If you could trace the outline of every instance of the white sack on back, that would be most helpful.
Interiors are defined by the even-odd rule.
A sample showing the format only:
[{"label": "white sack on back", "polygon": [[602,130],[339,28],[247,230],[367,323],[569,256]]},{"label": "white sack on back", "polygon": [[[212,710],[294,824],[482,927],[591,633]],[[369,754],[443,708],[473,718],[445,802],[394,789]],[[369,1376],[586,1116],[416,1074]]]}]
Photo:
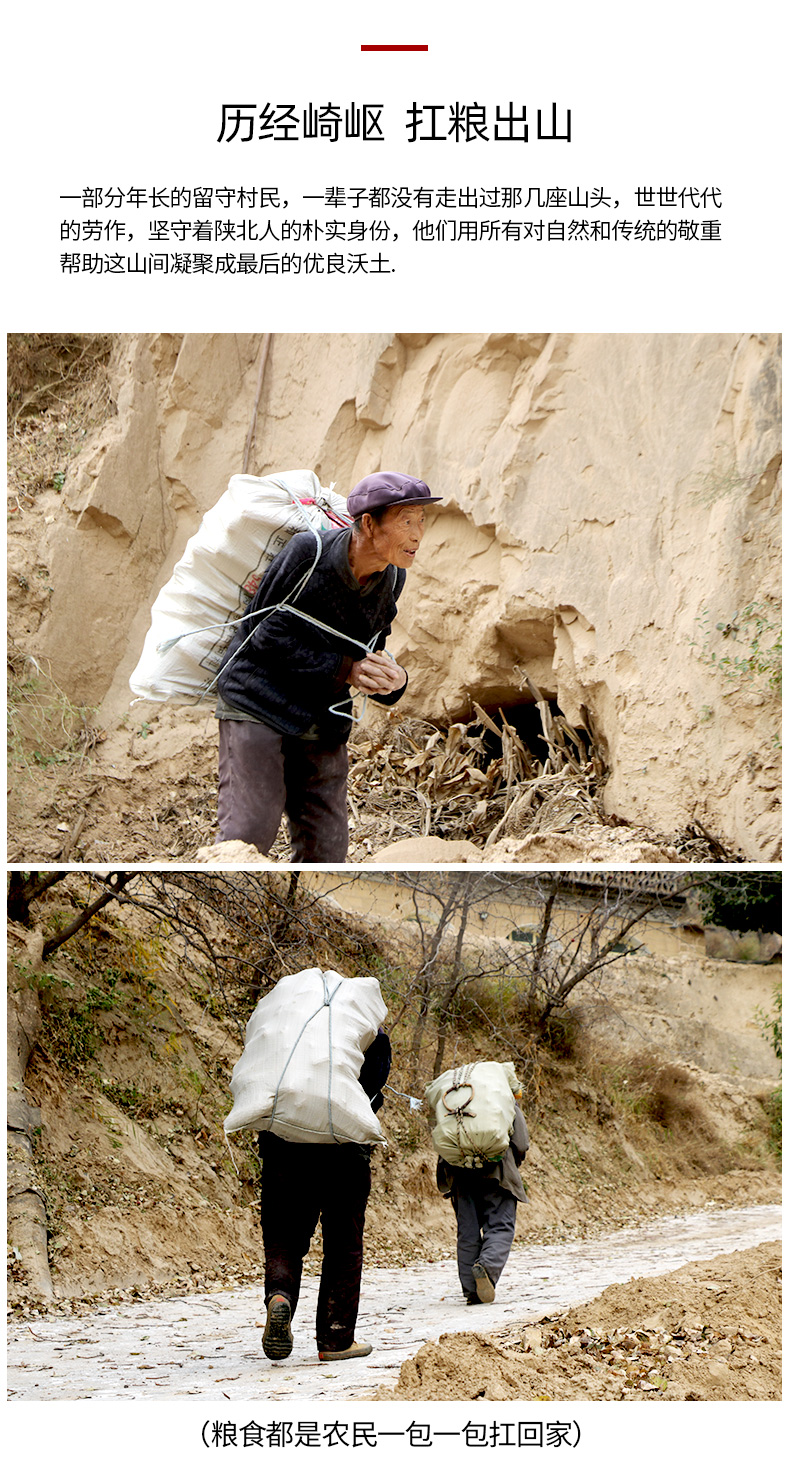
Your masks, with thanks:
[{"label": "white sack on back", "polygon": [[308,969],[280,980],[256,1007],[247,1025],[244,1050],[230,1078],[234,1104],[224,1123],[226,1134],[243,1128],[271,1131],[287,1141],[327,1143],[338,1142],[383,1142],[382,1128],[358,1079],[364,1057],[387,1013],[376,978],[342,978],[337,972]]},{"label": "white sack on back", "polygon": [[[233,475],[225,493],[206,515],[153,606],[150,627],[140,659],[129,681],[134,694],[149,700],[194,704],[217,697],[211,683],[222,664],[222,656],[235,629],[227,624],[242,615],[268,565],[297,530],[328,529],[349,521],[345,498],[323,487],[314,472],[307,469],[260,477]],[[320,501],[295,505],[293,496],[300,501]],[[179,639],[163,652],[162,646]],[[330,520],[326,507],[337,517]]]},{"label": "white sack on back", "polygon": [[507,1149],[515,1117],[515,1093],[521,1091],[513,1063],[477,1062],[447,1070],[427,1086],[425,1096],[436,1120],[431,1135],[437,1153],[448,1163],[456,1166],[479,1167],[485,1162],[499,1161]]}]

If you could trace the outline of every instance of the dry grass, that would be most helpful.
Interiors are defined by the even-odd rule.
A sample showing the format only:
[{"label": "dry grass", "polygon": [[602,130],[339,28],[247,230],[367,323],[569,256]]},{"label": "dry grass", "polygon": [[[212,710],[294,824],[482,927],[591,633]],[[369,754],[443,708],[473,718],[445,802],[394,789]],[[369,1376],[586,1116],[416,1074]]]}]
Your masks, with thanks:
[{"label": "dry grass", "polygon": [[[473,843],[481,849],[508,836],[522,838],[547,831],[563,832],[624,822],[606,817],[600,801],[607,771],[593,739],[571,726],[562,714],[554,714],[536,686],[532,687],[541,723],[546,755],[542,760],[534,756],[500,710],[495,720],[472,701],[473,721],[443,723],[388,716],[377,729],[353,734],[349,744],[349,805],[353,821],[352,839],[366,838],[370,853],[407,834],[416,839],[427,835]],[[638,830],[640,840],[676,850],[685,861],[696,862],[729,857],[717,841],[692,824],[674,839],[663,838],[645,828]],[[274,859],[288,858],[283,837],[271,852]],[[493,734],[496,743],[493,757],[486,742]]]},{"label": "dry grass", "polygon": [[17,503],[32,501],[41,489],[62,487],[69,466],[90,432],[114,412],[107,369],[114,338],[108,335],[15,335],[8,336],[8,368],[7,401],[9,484]]},{"label": "dry grass", "polygon": [[93,711],[83,706],[75,706],[51,677],[48,664],[26,655],[11,641],[9,645],[8,665],[7,726],[10,762],[26,768],[56,764],[68,766],[69,772],[80,771],[88,753],[106,734],[92,724]]},{"label": "dry grass", "polygon": [[684,1065],[668,1062],[658,1055],[636,1054],[616,1063],[603,1063],[598,1057],[582,1052],[585,1072],[598,1092],[600,1103],[616,1120],[659,1178],[665,1163],[668,1169],[681,1168],[689,1175],[724,1173],[735,1167],[754,1167],[755,1160],[749,1148],[734,1146],[723,1139],[703,1101],[703,1092],[692,1071]]},{"label": "dry grass", "polygon": [[[596,799],[605,773],[602,764],[561,716],[554,717],[542,695],[538,701],[548,756],[542,761],[533,756],[500,710],[495,720],[473,701],[474,720],[449,722],[444,726],[421,720],[403,720],[378,734],[351,738],[350,805],[358,820],[360,811],[354,797],[364,799],[365,814],[381,820],[382,834],[393,817],[415,837],[436,834],[444,838],[470,840],[482,847],[509,831],[524,835],[546,828],[567,827],[582,820],[603,821]],[[492,757],[486,742],[493,735],[497,752]]]}]

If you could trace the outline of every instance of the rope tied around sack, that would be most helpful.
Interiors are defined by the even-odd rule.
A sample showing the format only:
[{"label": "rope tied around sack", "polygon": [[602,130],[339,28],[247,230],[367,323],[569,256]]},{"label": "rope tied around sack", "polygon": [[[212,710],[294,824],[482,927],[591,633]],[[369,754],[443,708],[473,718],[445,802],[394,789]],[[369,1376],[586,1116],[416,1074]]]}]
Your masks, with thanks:
[{"label": "rope tied around sack", "polygon": [[333,1142],[343,1141],[335,1135],[332,1114],[332,1086],[333,1064],[332,1027],[332,1003],[335,996],[347,979],[341,977],[334,990],[330,992],[326,972],[321,970],[324,1000],[307,1018],[301,1028],[283,1068],[275,1089],[272,1107],[269,1117],[269,1129],[274,1122],[281,1085],[304,1032],[315,1017],[325,1008],[327,1009],[328,1044],[329,1056],[329,1069],[327,1085],[327,1112],[329,1129]]},{"label": "rope tied around sack", "polygon": [[[165,640],[157,646],[157,652],[164,654],[185,638],[217,629],[223,630],[233,628],[255,616],[257,620],[231,659],[226,661],[202,689],[195,703],[200,704],[217,685],[219,679],[230,665],[236,661],[261,624],[275,612],[284,612],[300,618],[343,642],[354,646],[367,656],[377,651],[375,647],[380,637],[379,631],[366,643],[336,629],[293,605],[313,575],[323,549],[320,533],[304,516],[303,505],[320,507],[331,523],[347,528],[325,500],[307,498],[301,499],[283,482],[273,477],[271,482],[288,494],[304,522],[306,531],[313,535],[316,548],[311,564],[304,576],[300,578],[286,598],[254,615],[245,612],[241,616],[190,630]],[[368,697],[364,696],[360,715],[353,715],[353,698],[328,707],[329,713],[357,724],[364,716]],[[394,656],[385,648],[384,653],[395,662]]]},{"label": "rope tied around sack", "polygon": [[[477,1117],[476,1112],[470,1109],[475,1093],[475,1088],[470,1078],[475,1070],[477,1061],[454,1069],[452,1084],[442,1093],[442,1104],[447,1115],[454,1120],[459,1151],[465,1152],[466,1156],[474,1156],[475,1166],[483,1166],[489,1161],[474,1143],[468,1123]],[[467,1089],[468,1093],[467,1099],[457,1106],[449,1105],[447,1098],[455,1092]]]},{"label": "rope tied around sack", "polygon": [[[442,1103],[447,1113],[456,1119],[459,1133],[463,1118],[475,1118],[477,1114],[469,1109],[475,1094],[475,1088],[470,1079],[461,1079],[471,1073],[475,1065],[470,1065],[454,1070],[452,1083],[444,1092],[442,1096]],[[456,1106],[452,1106],[448,1104],[447,1098],[455,1092],[465,1089],[470,1093],[465,1101]]]}]

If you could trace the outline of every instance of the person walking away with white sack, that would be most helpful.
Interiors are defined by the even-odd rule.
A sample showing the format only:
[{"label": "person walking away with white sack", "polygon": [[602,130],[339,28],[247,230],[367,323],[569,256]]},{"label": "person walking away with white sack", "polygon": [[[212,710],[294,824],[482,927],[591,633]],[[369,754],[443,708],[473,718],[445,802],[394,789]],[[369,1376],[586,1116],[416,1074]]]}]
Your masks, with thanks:
[{"label": "person walking away with white sack", "polygon": [[512,1063],[481,1061],[451,1068],[426,1086],[425,1096],[434,1119],[431,1136],[438,1155],[437,1184],[443,1194],[451,1199],[457,1222],[457,1262],[462,1291],[469,1305],[494,1302],[496,1286],[509,1256],[515,1233],[517,1204],[528,1200],[518,1169],[529,1147],[528,1129],[518,1102],[523,1094]]},{"label": "person walking away with white sack", "polygon": [[421,480],[393,471],[367,475],[348,496],[348,511],[355,521],[349,528],[322,533],[319,559],[313,535],[295,535],[268,568],[229,646],[218,680],[219,760],[218,841],[239,839],[268,854],[284,814],[288,819],[293,863],[336,863],[345,861],[348,845],[347,783],[348,763],[346,744],[352,725],[350,687],[389,706],[401,698],[408,680],[407,672],[383,651],[403,586],[422,539],[426,505],[439,502]]},{"label": "person walking away with white sack", "polygon": [[528,1129],[520,1108],[516,1108],[514,1127],[507,1151],[500,1161],[477,1168],[454,1167],[440,1158],[437,1165],[437,1184],[440,1192],[451,1199],[457,1222],[457,1262],[461,1287],[468,1305],[494,1302],[495,1289],[509,1256],[515,1234],[517,1204],[528,1200],[518,1168],[523,1161],[529,1146]]},{"label": "person walking away with white sack", "polygon": [[[323,1256],[316,1314],[316,1339],[320,1361],[327,1362],[366,1356],[372,1352],[372,1344],[356,1342],[354,1336],[359,1303],[363,1258],[363,1237],[366,1207],[371,1188],[371,1145],[354,1143],[332,1144],[288,1143],[269,1131],[258,1134],[262,1169],[261,1216],[265,1266],[266,1325],[262,1341],[265,1355],[274,1360],[289,1356],[293,1343],[291,1325],[299,1297],[303,1261],[320,1218],[323,1244]],[[391,1053],[389,1037],[381,1029],[365,1055],[359,1080],[375,1112],[383,1103],[382,1090],[390,1073]]]},{"label": "person walking away with white sack", "polygon": [[347,978],[334,971],[311,968],[281,979],[260,1000],[247,1023],[244,1050],[230,1078],[234,1105],[224,1122],[226,1134],[246,1129],[258,1132],[261,1163],[261,1223],[264,1251],[264,1295],[267,1314],[262,1346],[268,1359],[287,1359],[293,1347],[292,1321],[299,1300],[303,1261],[320,1219],[323,1239],[323,1259],[316,1314],[316,1341],[321,1362],[365,1356],[372,1347],[354,1341],[362,1271],[365,1212],[371,1185],[371,1146],[385,1139],[377,1114],[391,1063],[391,1046],[382,1026],[388,1012],[376,978]]}]

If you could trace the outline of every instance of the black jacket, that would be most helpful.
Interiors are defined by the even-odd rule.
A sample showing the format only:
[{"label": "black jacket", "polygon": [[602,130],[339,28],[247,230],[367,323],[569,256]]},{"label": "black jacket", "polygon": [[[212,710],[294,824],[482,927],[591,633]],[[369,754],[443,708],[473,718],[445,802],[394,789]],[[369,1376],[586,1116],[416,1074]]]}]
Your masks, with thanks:
[{"label": "black jacket", "polygon": [[[296,736],[312,733],[333,744],[340,744],[351,732],[351,719],[330,713],[328,708],[349,700],[348,676],[353,662],[364,657],[364,647],[378,633],[377,649],[383,648],[397,611],[397,601],[405,580],[405,572],[392,566],[374,575],[361,587],[347,561],[351,529],[321,533],[322,552],[315,569],[293,605],[359,644],[337,638],[292,613],[277,610],[261,619],[258,615],[264,609],[289,599],[301,578],[309,571],[317,549],[311,533],[297,533],[269,566],[227,650],[218,680],[218,692],[225,705],[263,722],[282,734]],[[384,704],[395,704],[403,689],[377,698]]]},{"label": "black jacket", "polygon": [[389,1077],[392,1059],[390,1039],[382,1027],[378,1029],[376,1037],[365,1053],[358,1079],[363,1089],[370,1098],[372,1110],[376,1113],[383,1104],[382,1091]]}]

